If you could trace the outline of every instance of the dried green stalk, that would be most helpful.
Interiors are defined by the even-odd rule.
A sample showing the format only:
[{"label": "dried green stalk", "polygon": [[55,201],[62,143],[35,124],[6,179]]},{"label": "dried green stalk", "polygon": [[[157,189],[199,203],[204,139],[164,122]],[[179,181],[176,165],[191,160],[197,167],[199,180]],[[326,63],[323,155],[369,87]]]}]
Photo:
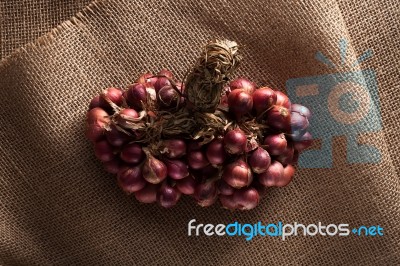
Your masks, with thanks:
[{"label": "dried green stalk", "polygon": [[198,59],[195,65],[188,75],[185,81],[185,89],[187,94],[188,108],[195,112],[206,113],[214,113],[220,101],[222,91],[225,84],[239,65],[241,57],[238,53],[238,45],[236,42],[227,40],[211,40],[205,47],[201,55]]},{"label": "dried green stalk", "polygon": [[224,134],[226,127],[230,125],[229,119],[226,117],[225,113],[219,110],[216,110],[215,113],[196,113],[195,116],[196,122],[201,125],[200,129],[193,135],[193,139],[202,139],[202,144],[206,144],[212,141],[216,137]]}]

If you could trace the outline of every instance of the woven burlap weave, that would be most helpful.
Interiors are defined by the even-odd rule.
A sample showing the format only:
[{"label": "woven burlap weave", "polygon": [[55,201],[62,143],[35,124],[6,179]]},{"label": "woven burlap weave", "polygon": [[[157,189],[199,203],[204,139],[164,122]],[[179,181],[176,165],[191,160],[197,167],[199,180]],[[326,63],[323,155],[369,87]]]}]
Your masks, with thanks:
[{"label": "woven burlap weave", "polygon": [[[0,70],[0,265],[322,265],[400,265],[400,186],[399,182],[400,158],[400,141],[398,137],[399,113],[399,38],[399,1],[295,1],[288,3],[273,1],[127,1],[121,1],[96,1],[74,17],[32,43],[9,54],[11,49],[30,41],[32,27],[43,33],[44,26],[1,23],[2,57]],[[383,154],[380,164],[350,164],[346,162],[345,137],[334,138],[334,166],[330,169],[299,169],[293,182],[286,188],[272,189],[257,209],[247,212],[230,212],[219,207],[201,208],[185,197],[176,208],[166,210],[154,205],[143,205],[124,195],[116,185],[115,177],[104,172],[83,133],[85,112],[91,98],[107,86],[126,86],[140,73],[165,67],[172,69],[181,78],[196,58],[202,46],[208,39],[219,36],[231,39],[243,45],[243,63],[237,74],[246,76],[262,85],[268,85],[284,90],[287,79],[335,72],[313,58],[318,49],[334,60],[340,58],[336,43],[343,37],[349,41],[348,57],[353,60],[366,49],[373,49],[375,57],[363,63],[363,68],[373,68],[377,74],[383,128],[381,132],[362,135],[360,141],[375,144]],[[243,237],[187,237],[187,224],[193,218],[199,223],[229,223],[235,221],[253,223],[259,221],[294,223],[348,223],[352,225],[380,225],[384,227],[384,237],[311,237],[297,236],[283,241],[279,238],[257,237],[247,243]],[[85,1],[72,1],[61,8],[69,11],[61,12],[53,0],[42,5],[42,12],[49,15],[43,24],[52,27],[52,15],[63,18]],[[2,4],[1,17],[6,12],[17,20],[21,12],[10,4]],[[25,36],[22,44],[13,37],[4,35],[8,30]],[[2,44],[7,40],[14,44],[6,47]]]},{"label": "woven burlap weave", "polygon": [[0,2],[0,12],[1,16],[0,23],[1,30],[0,41],[0,58],[7,56],[15,49],[31,42],[51,29],[55,27],[60,23],[70,18],[92,1],[88,0],[65,0],[61,1],[43,0],[30,1],[22,0],[14,0],[10,1],[4,0]]}]

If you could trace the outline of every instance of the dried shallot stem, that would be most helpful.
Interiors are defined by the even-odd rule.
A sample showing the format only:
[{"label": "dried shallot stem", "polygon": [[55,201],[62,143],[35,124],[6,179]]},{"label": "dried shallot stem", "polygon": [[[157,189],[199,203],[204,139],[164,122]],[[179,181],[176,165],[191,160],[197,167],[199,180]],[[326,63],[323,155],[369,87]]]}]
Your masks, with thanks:
[{"label": "dried shallot stem", "polygon": [[224,85],[229,79],[240,63],[241,57],[238,53],[238,45],[236,42],[227,40],[211,40],[205,47],[201,55],[192,69],[187,76],[185,82],[185,87],[189,104],[188,108],[194,111],[199,112],[213,113],[220,102],[220,100]]}]

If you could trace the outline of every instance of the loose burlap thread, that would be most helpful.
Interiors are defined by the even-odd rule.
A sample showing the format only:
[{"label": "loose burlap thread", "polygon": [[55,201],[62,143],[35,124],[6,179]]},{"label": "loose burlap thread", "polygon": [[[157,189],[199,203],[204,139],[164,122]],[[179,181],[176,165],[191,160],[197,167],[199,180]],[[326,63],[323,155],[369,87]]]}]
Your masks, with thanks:
[{"label": "loose burlap thread", "polygon": [[[11,265],[240,265],[400,265],[399,141],[397,137],[399,94],[399,5],[396,1],[374,2],[323,1],[282,3],[271,1],[134,1],[97,1],[41,38],[6,57],[0,62],[0,188],[0,265]],[[363,63],[362,68],[373,68],[377,73],[383,128],[382,132],[360,135],[360,142],[368,142],[379,148],[383,157],[379,164],[347,164],[346,159],[346,137],[335,138],[333,145],[334,166],[330,169],[299,169],[292,183],[287,188],[271,188],[257,209],[246,212],[230,212],[219,207],[201,208],[186,196],[174,209],[166,210],[154,205],[139,204],[134,198],[125,196],[116,185],[115,177],[104,172],[101,165],[94,157],[92,147],[83,134],[85,112],[91,98],[107,86],[126,86],[140,73],[165,67],[171,69],[181,78],[195,60],[203,44],[212,37],[226,37],[244,45],[242,66],[236,74],[248,77],[261,85],[267,85],[283,90],[287,79],[335,72],[314,59],[315,51],[320,50],[334,60],[340,58],[337,45],[339,39],[346,38],[350,43],[348,57],[353,60],[367,48],[374,49],[374,58]],[[187,224],[193,218],[199,223],[254,223],[258,221],[293,223],[347,223],[351,225],[380,225],[384,227],[384,237],[312,237],[296,236],[283,241],[278,238],[256,237],[247,243],[243,237],[196,237],[187,235]],[[21,25],[21,31],[30,29]]]}]

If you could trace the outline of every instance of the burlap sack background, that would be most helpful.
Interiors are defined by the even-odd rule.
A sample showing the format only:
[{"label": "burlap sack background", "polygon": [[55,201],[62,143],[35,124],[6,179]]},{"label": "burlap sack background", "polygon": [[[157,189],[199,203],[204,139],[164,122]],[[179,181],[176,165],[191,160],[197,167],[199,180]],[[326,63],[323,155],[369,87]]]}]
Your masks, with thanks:
[{"label": "burlap sack background", "polygon": [[[395,265],[400,263],[399,142],[397,135],[399,95],[399,5],[397,1],[373,2],[324,1],[280,3],[273,1],[195,1],[97,1],[47,35],[4,58],[0,65],[0,188],[0,265],[207,265],[211,264],[282,265]],[[377,145],[383,154],[380,165],[347,165],[345,159],[345,137],[334,140],[334,168],[326,170],[299,170],[292,185],[282,189],[272,189],[259,208],[246,213],[230,212],[216,206],[205,209],[196,206],[187,198],[172,210],[165,210],[153,205],[143,205],[126,196],[118,189],[113,176],[105,173],[93,154],[91,145],[83,138],[84,115],[90,98],[106,86],[125,85],[141,72],[169,67],[181,78],[206,40],[216,35],[233,39],[246,46],[243,52],[245,60],[238,74],[247,76],[260,84],[267,84],[283,90],[286,79],[333,72],[314,59],[315,52],[320,49],[331,58],[339,60],[337,41],[344,36],[350,41],[349,57],[353,59],[368,48],[374,49],[375,57],[363,64],[363,68],[373,68],[377,73],[384,131],[363,136],[361,140]],[[380,225],[384,227],[385,237],[293,237],[284,242],[277,238],[257,237],[248,243],[241,237],[187,237],[187,222],[194,218],[200,223],[217,223],[270,221],[313,223],[348,223],[352,225]],[[9,28],[3,19],[1,33],[3,43],[5,31],[14,31],[26,36],[31,27]],[[43,5],[43,14],[53,14],[55,4],[49,1]],[[18,17],[18,11],[11,9],[0,11]],[[65,10],[72,10],[75,3],[65,4]],[[11,48],[2,48],[2,55],[7,55]]]},{"label": "burlap sack background", "polygon": [[32,1],[18,0],[6,1],[8,0],[2,0],[0,3],[1,20],[0,18],[0,59],[10,54],[13,50],[31,42],[42,35],[46,33],[57,25],[73,16],[91,2],[90,0],[65,0],[61,1],[41,0]]}]

